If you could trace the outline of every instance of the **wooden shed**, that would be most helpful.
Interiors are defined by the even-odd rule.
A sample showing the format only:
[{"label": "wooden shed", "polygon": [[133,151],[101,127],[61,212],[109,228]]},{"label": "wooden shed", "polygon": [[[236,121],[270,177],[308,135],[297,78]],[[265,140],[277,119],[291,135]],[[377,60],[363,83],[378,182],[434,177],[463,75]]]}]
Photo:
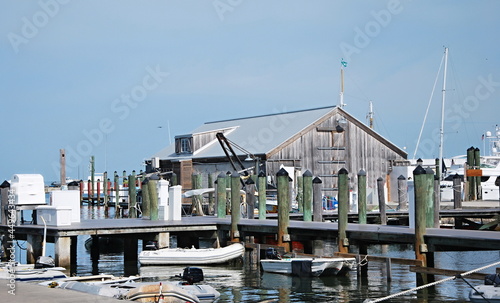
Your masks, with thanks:
[{"label": "wooden shed", "polygon": [[[405,151],[399,148],[339,107],[333,106],[306,110],[285,112],[265,115],[205,123],[189,134],[176,136],[174,144],[153,155],[151,169],[174,172],[183,188],[188,189],[192,188],[191,177],[192,173],[213,174],[214,178],[222,172],[234,171],[215,135],[220,132],[232,143],[237,146],[234,150],[245,167],[251,169],[254,173],[265,172],[270,183],[274,182],[277,171],[282,167],[286,168],[293,180],[307,170],[322,180],[324,194],[336,196],[337,186],[337,172],[342,168],[346,168],[349,173],[351,188],[356,189],[357,173],[363,169],[367,175],[368,188],[375,188],[377,179],[382,177],[390,190],[391,181],[389,177],[392,167],[406,161],[407,155]],[[391,194],[389,189],[389,199]]]}]

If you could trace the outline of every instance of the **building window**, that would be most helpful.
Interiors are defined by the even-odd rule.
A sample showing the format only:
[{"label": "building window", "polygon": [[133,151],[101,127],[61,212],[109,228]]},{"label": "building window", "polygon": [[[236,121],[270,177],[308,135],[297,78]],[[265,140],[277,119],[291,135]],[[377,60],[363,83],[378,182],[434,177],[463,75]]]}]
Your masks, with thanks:
[{"label": "building window", "polygon": [[191,153],[193,152],[192,147],[192,137],[190,136],[183,136],[181,137],[176,137],[175,140],[175,152],[178,154],[182,154]]}]

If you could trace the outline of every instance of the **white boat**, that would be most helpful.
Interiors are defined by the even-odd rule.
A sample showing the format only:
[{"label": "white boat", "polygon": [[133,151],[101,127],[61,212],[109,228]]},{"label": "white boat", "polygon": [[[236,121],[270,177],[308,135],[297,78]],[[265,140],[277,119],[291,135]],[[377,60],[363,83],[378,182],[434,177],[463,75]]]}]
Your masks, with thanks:
[{"label": "white boat", "polygon": [[63,278],[68,277],[60,270],[66,270],[63,268],[39,268],[41,269],[34,268],[33,264],[29,265],[20,265],[12,266],[8,265],[0,267],[0,279],[8,279],[6,280],[14,279],[17,281],[36,281],[51,280]]},{"label": "white boat", "polygon": [[166,248],[155,250],[144,250],[139,254],[138,258],[141,265],[163,265],[186,264],[192,265],[215,264],[221,264],[242,256],[245,250],[243,245],[239,243],[235,243],[225,247],[219,248],[211,248],[197,249],[193,247],[191,248]]},{"label": "white boat", "polygon": [[469,294],[469,300],[474,303],[487,303],[485,302],[494,303],[500,303],[500,274],[491,274],[486,277],[484,285],[474,286],[475,289],[472,289]]},{"label": "white boat", "polygon": [[260,261],[262,268],[265,272],[302,276],[325,276],[338,275],[338,274],[352,269],[356,261],[355,258],[285,258],[281,259],[263,259]]}]

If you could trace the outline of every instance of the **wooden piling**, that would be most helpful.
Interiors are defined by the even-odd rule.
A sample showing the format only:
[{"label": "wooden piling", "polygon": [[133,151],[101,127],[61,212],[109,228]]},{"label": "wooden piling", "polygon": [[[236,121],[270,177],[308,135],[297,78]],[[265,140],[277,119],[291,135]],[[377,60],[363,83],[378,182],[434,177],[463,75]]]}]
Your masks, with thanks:
[{"label": "wooden piling", "polygon": [[265,172],[261,171],[258,176],[258,190],[259,216],[259,220],[263,220],[266,219],[266,188],[267,184]]},{"label": "wooden piling", "polygon": [[[214,205],[215,205],[214,193],[209,193],[208,196],[208,212],[206,212],[210,215],[213,215],[215,211]],[[214,188],[213,179],[213,177],[211,173],[208,173],[207,177],[208,187],[209,188]]]},{"label": "wooden piling", "polygon": [[[415,259],[422,261],[422,266],[427,267],[427,259],[426,254],[428,249],[424,239],[426,232],[426,203],[425,199],[427,198],[427,180],[426,171],[420,165],[413,171],[414,183],[415,209],[414,217],[415,215],[415,243],[414,247],[415,251]],[[428,284],[428,278],[426,273],[417,273],[417,286]]]},{"label": "wooden piling", "polygon": [[408,209],[408,198],[407,179],[402,175],[401,174],[398,178],[398,208],[399,210],[404,209]]},{"label": "wooden piling", "polygon": [[175,186],[178,185],[178,180],[177,175],[176,173],[172,173],[170,180],[171,184],[171,186]]},{"label": "wooden piling", "polygon": [[135,170],[133,170],[131,175],[129,175],[129,203],[129,217],[132,218],[137,218],[137,200],[136,183],[136,179]]},{"label": "wooden piling", "polygon": [[290,252],[290,236],[288,232],[289,220],[290,203],[289,188],[289,175],[287,171],[282,168],[276,173],[277,181],[278,217],[278,245],[284,248],[285,252]]},{"label": "wooden piling", "polygon": [[227,200],[226,193],[226,174],[221,172],[218,176],[217,179],[217,186],[216,184],[217,192],[217,217],[220,218],[225,218],[226,216],[226,204]]},{"label": "wooden piling", "polygon": [[379,177],[377,180],[378,198],[378,202],[380,214],[380,224],[383,225],[387,225],[386,205],[385,203],[384,182],[383,178]]},{"label": "wooden piling", "polygon": [[119,218],[120,214],[119,208],[120,210],[119,201],[120,192],[119,187],[119,177],[116,171],[114,171],[114,182],[115,200],[115,218]]},{"label": "wooden piling", "polygon": [[316,177],[312,180],[313,186],[313,221],[318,222],[322,222],[323,220],[322,213],[323,215],[323,198],[321,188],[322,184],[322,180],[318,177]]},{"label": "wooden piling", "polygon": [[65,149],[60,149],[60,182],[61,186],[67,185],[66,184],[66,160]]},{"label": "wooden piling", "polygon": [[[468,192],[466,196],[467,201],[476,200],[476,191],[475,193],[476,187],[475,183],[475,179],[476,178],[467,176],[466,181],[467,179]],[[473,169],[475,165],[474,156],[475,149],[474,147],[470,147],[467,151],[467,164],[464,169],[466,174],[468,168],[469,169]]]},{"label": "wooden piling", "polygon": [[302,188],[303,196],[302,194],[303,212],[303,221],[312,221],[313,196],[313,183],[312,181],[313,177],[312,173],[308,170],[306,170],[303,175],[301,179],[302,181]]},{"label": "wooden piling", "polygon": [[245,183],[246,201],[247,211],[246,215],[248,219],[254,219],[255,199],[255,183],[252,178],[248,178],[246,182]]},{"label": "wooden piling", "polygon": [[462,202],[461,195],[462,191],[461,186],[461,177],[460,177],[457,172],[453,177],[453,193],[454,209],[461,209],[462,207]]},{"label": "wooden piling", "polygon": [[341,253],[348,253],[349,242],[346,233],[348,221],[349,201],[348,171],[344,167],[338,171],[338,251]]},{"label": "wooden piling", "polygon": [[426,171],[425,187],[426,187],[425,191],[426,215],[426,228],[430,228],[434,227],[434,172],[431,168],[427,168]]},{"label": "wooden piling", "polygon": [[100,199],[101,187],[100,181],[101,183],[100,179],[97,179],[97,185],[96,198],[97,204],[99,207],[100,203]]},{"label": "wooden piling", "polygon": [[366,224],[367,222],[367,211],[366,198],[367,200],[366,191],[366,173],[362,168],[358,173],[358,223],[361,224]]},{"label": "wooden piling", "polygon": [[150,204],[150,220],[158,220],[159,218],[158,200],[157,187],[157,180],[155,179],[150,178],[149,182],[148,183],[148,188]]},{"label": "wooden piling", "polygon": [[[476,198],[477,200],[481,200],[482,198],[481,178],[481,176],[476,176],[474,180],[475,180],[475,184],[476,190],[475,188]],[[481,169],[480,149],[479,148],[475,148],[474,151],[474,168],[478,170]]]},{"label": "wooden piling", "polygon": [[150,203],[148,186],[149,180],[147,179],[143,179],[145,180],[141,183],[142,185],[142,218],[145,219],[150,219]]},{"label": "wooden piling", "polygon": [[[202,196],[200,195],[194,195],[192,198],[192,214],[200,215],[204,215],[203,209],[202,206]],[[192,189],[200,189],[202,186],[202,174],[194,173],[192,175]]]},{"label": "wooden piling", "polygon": [[108,184],[108,180],[107,173],[106,170],[103,174],[103,204],[105,207],[105,211],[108,206],[108,201],[109,197],[108,192],[109,189]]},{"label": "wooden piling", "polygon": [[241,178],[239,173],[235,171],[230,175],[231,187],[231,241],[239,241],[240,235],[238,228],[238,224],[240,220],[241,213],[240,204],[240,196]]},{"label": "wooden piling", "polygon": [[91,201],[93,206],[94,202],[94,192],[95,170],[95,158],[96,157],[92,156],[90,158],[90,164],[91,182],[91,192],[89,192],[89,204]]},{"label": "wooden piling", "polygon": [[439,228],[440,226],[440,180],[438,175],[434,175],[433,192],[433,200],[434,204],[433,209],[433,227],[435,228]]},{"label": "wooden piling", "polygon": [[[305,214],[304,209],[304,177],[303,175],[301,176],[297,176],[296,181],[296,186],[297,190],[296,197],[298,207],[298,211],[304,214]],[[312,192],[312,187],[311,189],[311,194]],[[311,217],[312,219],[312,215],[311,213]]]}]

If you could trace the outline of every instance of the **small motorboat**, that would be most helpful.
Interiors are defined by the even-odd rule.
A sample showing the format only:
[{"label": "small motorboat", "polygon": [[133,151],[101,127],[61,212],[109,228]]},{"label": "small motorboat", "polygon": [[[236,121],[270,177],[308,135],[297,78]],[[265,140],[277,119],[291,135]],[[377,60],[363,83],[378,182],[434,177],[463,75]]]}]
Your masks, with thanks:
[{"label": "small motorboat", "polygon": [[174,265],[185,264],[194,265],[217,264],[225,263],[231,260],[241,257],[244,253],[245,248],[241,243],[236,243],[225,247],[219,248],[207,248],[197,249],[193,247],[191,248],[165,248],[154,250],[144,250],[139,254],[138,258],[141,265]]},{"label": "small motorboat", "polygon": [[142,302],[158,302],[162,300],[166,302],[178,303],[198,303],[201,301],[195,295],[191,293],[177,285],[168,283],[161,283],[141,283],[136,287],[132,289],[127,292],[123,299],[128,300]]},{"label": "small motorboat", "polygon": [[266,253],[267,259],[263,259],[260,261],[262,268],[265,272],[291,275],[298,276],[331,276],[340,274],[351,270],[356,262],[355,258],[343,258],[339,257],[333,258],[314,258],[308,257],[286,258],[281,258],[274,249],[270,248]]},{"label": "small motorboat", "polygon": [[486,276],[485,280],[484,285],[475,286],[469,293],[469,300],[474,303],[500,303],[500,274],[492,274]]}]

